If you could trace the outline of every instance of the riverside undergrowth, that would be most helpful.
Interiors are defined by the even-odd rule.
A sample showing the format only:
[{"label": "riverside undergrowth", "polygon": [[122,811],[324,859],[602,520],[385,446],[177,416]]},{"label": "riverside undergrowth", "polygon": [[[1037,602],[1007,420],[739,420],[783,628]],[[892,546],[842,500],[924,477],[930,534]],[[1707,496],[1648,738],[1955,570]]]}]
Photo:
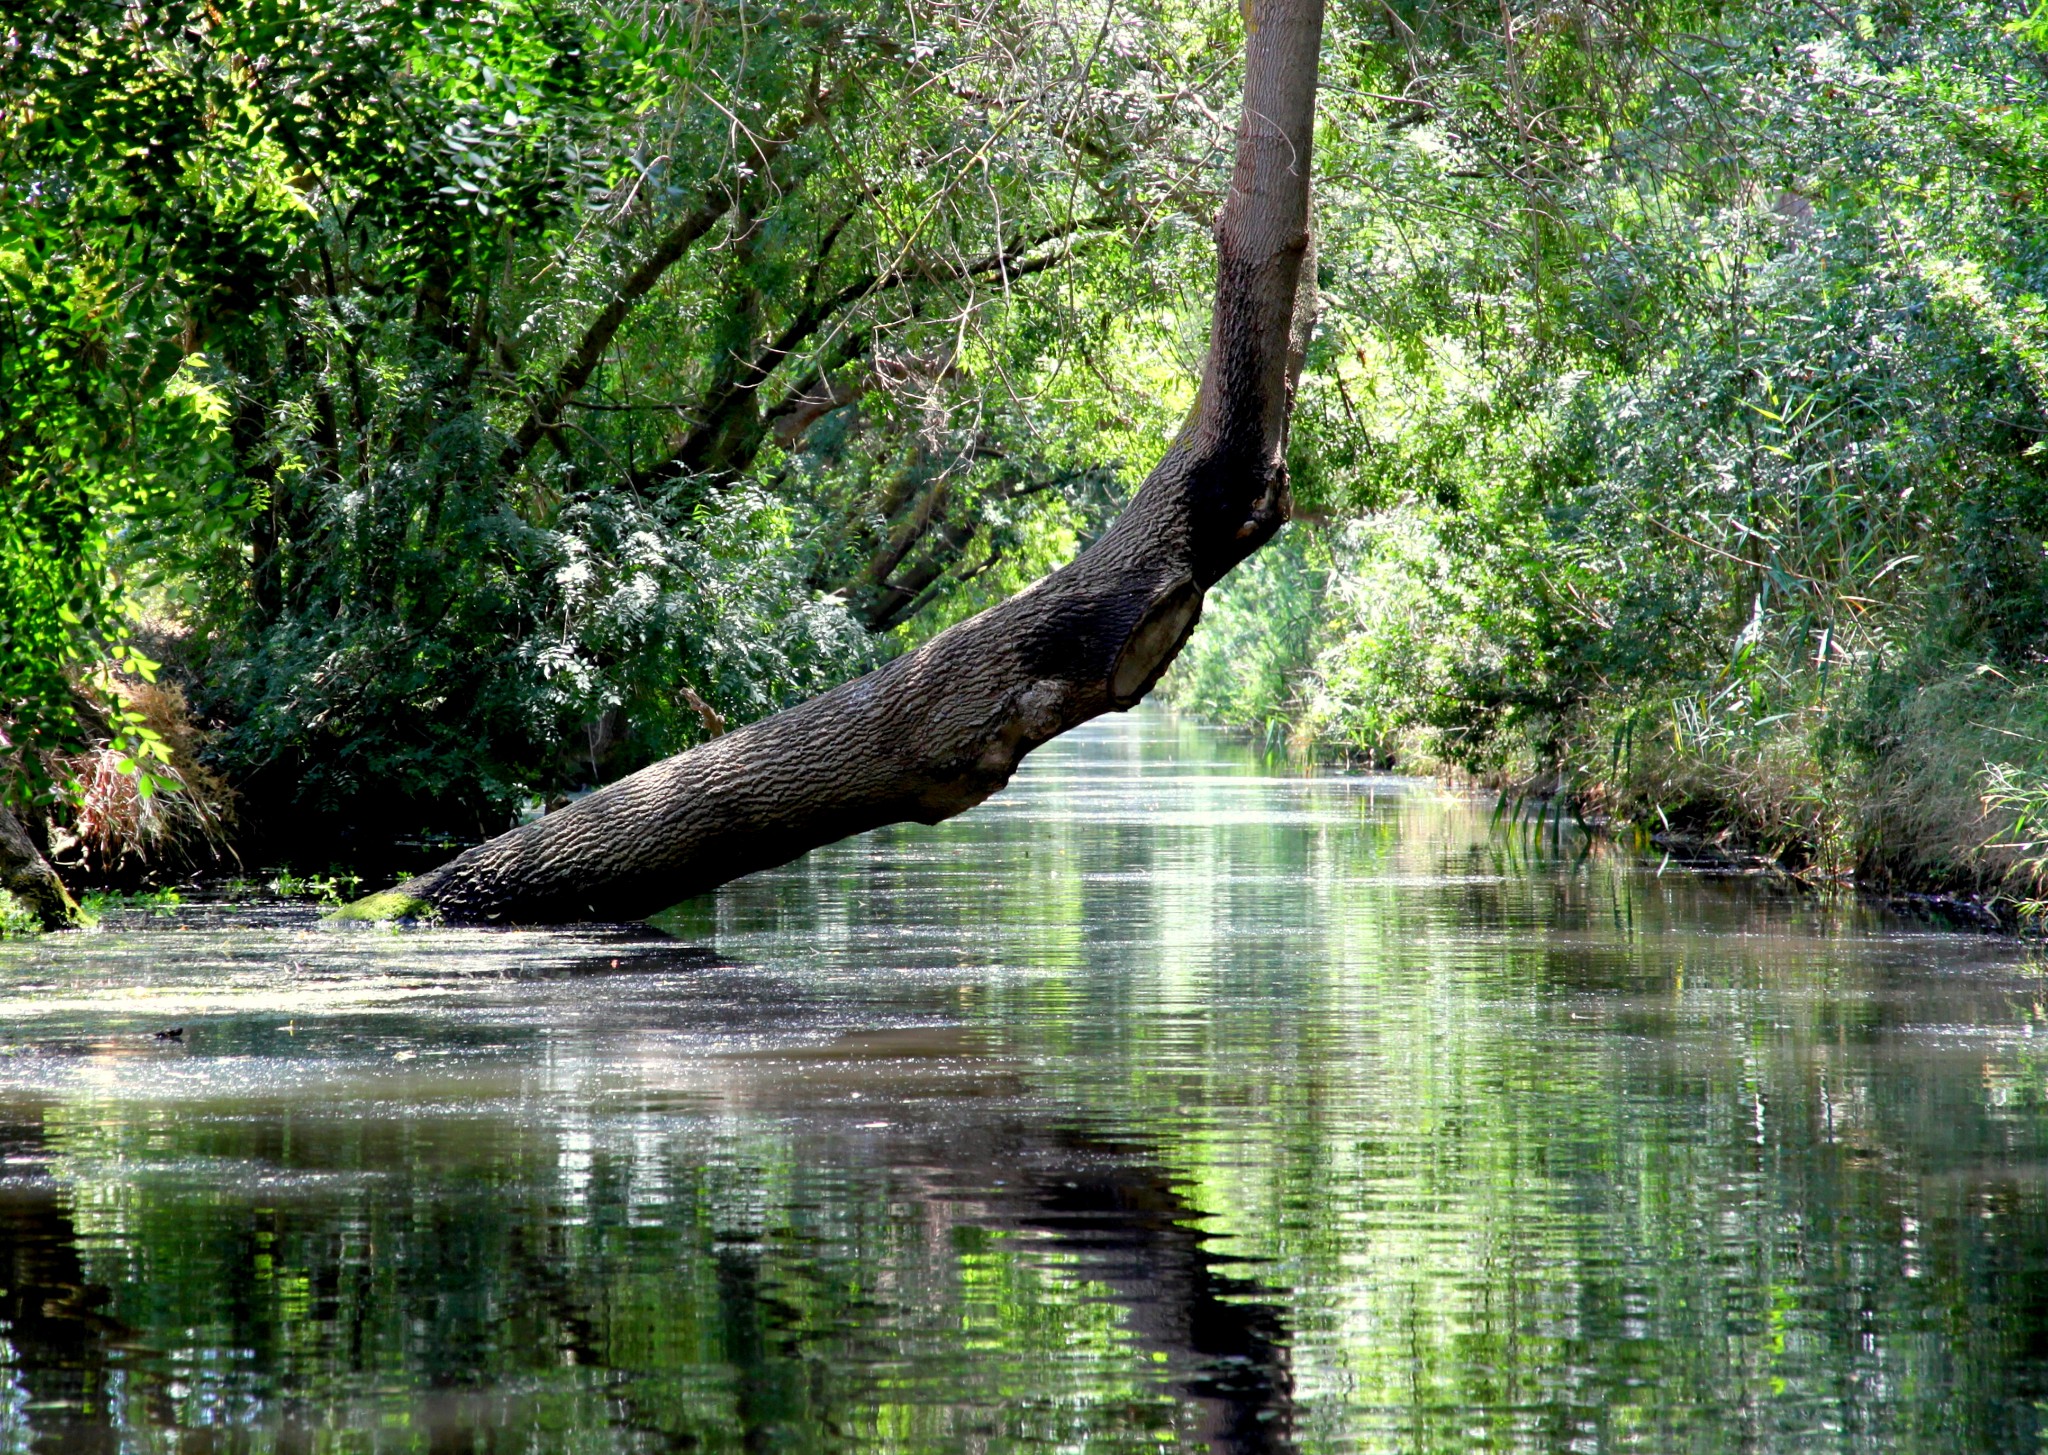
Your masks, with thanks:
[{"label": "riverside undergrowth", "polygon": [[[1576,697],[1510,686],[1510,676],[1536,660],[1529,643],[1461,612],[1437,557],[1413,554],[1412,522],[1397,516],[1342,540],[1297,538],[1288,549],[1298,560],[1225,585],[1214,613],[1225,629],[1202,637],[1165,688],[1176,705],[1308,754],[1475,783],[1514,797],[1568,802],[1573,816],[1639,827],[1658,838],[1756,853],[1810,882],[1851,882],[1888,894],[1962,895],[1985,901],[2006,921],[2039,921],[2048,891],[2048,682],[2040,672],[2010,672],[1967,652],[1929,653],[1886,663],[1837,664],[1824,678],[1814,662],[1761,659],[1757,680],[1711,674],[1633,681],[1627,694],[1595,681]],[[1234,625],[1256,621],[1246,602],[1295,587],[1294,613],[1318,618],[1309,641],[1287,661],[1277,660],[1298,638],[1261,642],[1263,671],[1238,677],[1218,666]]]}]

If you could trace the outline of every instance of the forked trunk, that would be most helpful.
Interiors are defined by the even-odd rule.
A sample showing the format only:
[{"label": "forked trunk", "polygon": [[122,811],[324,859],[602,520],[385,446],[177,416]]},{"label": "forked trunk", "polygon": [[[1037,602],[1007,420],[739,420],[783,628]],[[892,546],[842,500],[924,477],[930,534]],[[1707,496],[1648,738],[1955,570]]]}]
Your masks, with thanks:
[{"label": "forked trunk", "polygon": [[843,837],[897,821],[936,822],[975,805],[1006,784],[1025,755],[1059,733],[1143,699],[1178,653],[1200,616],[1205,590],[1275,533],[1289,509],[1284,458],[1292,396],[1312,311],[1313,277],[1301,286],[1309,245],[1309,168],[1323,0],[1253,0],[1248,6],[1246,85],[1231,190],[1217,225],[1218,277],[1212,333],[1198,403],[1188,422],[1122,515],[1089,551],[1017,596],[941,634],[918,651],[804,704],[656,764],[342,913],[363,919],[433,912],[451,920],[542,922],[636,918]]}]

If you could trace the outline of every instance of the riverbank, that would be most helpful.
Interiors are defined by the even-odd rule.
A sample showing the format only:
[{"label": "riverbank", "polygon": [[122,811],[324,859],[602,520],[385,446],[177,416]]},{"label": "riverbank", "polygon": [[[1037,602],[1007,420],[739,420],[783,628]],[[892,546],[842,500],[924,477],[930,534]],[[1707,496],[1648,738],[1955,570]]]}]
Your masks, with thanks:
[{"label": "riverbank", "polygon": [[1643,833],[1669,847],[1750,856],[1810,885],[1845,885],[1907,907],[1938,907],[1961,922],[2023,932],[2035,928],[2048,895],[2048,682],[2023,643],[1999,649],[1982,624],[1925,612],[1899,648],[1871,636],[1853,652],[1832,634],[1753,629],[1723,604],[1722,638],[1704,607],[1683,637],[1622,621],[1612,603],[1587,599],[1605,630],[1531,626],[1526,593],[1453,576],[1451,548],[1408,508],[1353,530],[1299,532],[1214,591],[1202,628],[1161,690],[1178,709],[1307,754],[1426,775],[1523,800],[1565,801],[1573,818]]},{"label": "riverbank", "polygon": [[1707,860],[1778,874],[1812,887],[1847,888],[1910,913],[2010,934],[2039,935],[2048,893],[2048,694],[2042,684],[1972,664],[1914,678],[1906,671],[1856,676],[1798,709],[1730,718],[1703,710],[1703,692],[1670,692],[1645,704],[1592,699],[1534,725],[1517,725],[1478,741],[1482,708],[1360,732],[1359,685],[1335,677],[1326,653],[1307,653],[1292,672],[1272,670],[1266,695],[1232,700],[1203,695],[1193,672],[1167,684],[1181,709],[1304,755],[1405,772],[1496,794],[1517,814],[1565,817],[1603,833],[1642,836],[1645,844],[1689,861]]}]

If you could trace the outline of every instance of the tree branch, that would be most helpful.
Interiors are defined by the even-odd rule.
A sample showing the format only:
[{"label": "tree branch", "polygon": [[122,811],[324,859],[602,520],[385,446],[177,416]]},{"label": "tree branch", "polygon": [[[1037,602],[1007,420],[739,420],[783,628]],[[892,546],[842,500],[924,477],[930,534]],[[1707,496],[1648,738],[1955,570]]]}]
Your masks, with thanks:
[{"label": "tree branch", "polygon": [[[510,473],[559,420],[561,409],[586,385],[628,315],[690,248],[738,203],[750,184],[727,176],[705,188],[696,206],[673,224],[622,283],[610,301],[589,323],[545,390],[532,401],[501,455],[501,468]],[[845,92],[845,78],[815,98],[785,129],[756,146],[754,180],[768,175],[777,160],[833,107]]]},{"label": "tree branch", "polygon": [[1103,233],[1117,224],[1113,218],[1099,216],[1051,227],[954,269],[902,268],[862,276],[823,299],[811,298],[745,366],[716,384],[696,413],[697,423],[672,445],[666,459],[631,478],[633,488],[644,489],[691,474],[714,472],[730,474],[746,467],[770,434],[769,420],[756,416],[750,429],[734,431],[735,417],[755,407],[758,390],[798,349],[838,315],[859,304],[919,282],[962,282],[1000,273],[1007,281],[1035,275],[1072,258],[1079,242],[1036,257],[1029,256],[1047,243],[1068,241],[1082,234]]}]

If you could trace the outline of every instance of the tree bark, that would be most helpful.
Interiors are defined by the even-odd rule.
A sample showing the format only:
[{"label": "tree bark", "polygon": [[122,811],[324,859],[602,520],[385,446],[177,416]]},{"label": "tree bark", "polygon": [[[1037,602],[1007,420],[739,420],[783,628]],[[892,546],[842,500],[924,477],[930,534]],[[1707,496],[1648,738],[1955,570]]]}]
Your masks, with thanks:
[{"label": "tree bark", "polygon": [[1025,754],[1064,731],[1142,700],[1178,653],[1199,617],[1205,592],[1287,520],[1286,432],[1314,297],[1313,272],[1302,286],[1309,241],[1310,156],[1323,0],[1252,0],[1247,6],[1247,69],[1231,190],[1217,224],[1218,277],[1211,338],[1197,403],[1186,425],[1121,516],[1088,552],[1017,596],[941,634],[919,650],[808,702],[650,767],[342,913],[363,919],[432,912],[454,921],[558,922],[638,918],[751,872],[785,863],[817,846],[896,821],[936,822],[978,804],[1007,783]]},{"label": "tree bark", "polygon": [[5,889],[36,916],[44,929],[60,929],[74,921],[77,906],[14,812],[0,804],[0,889]]}]

